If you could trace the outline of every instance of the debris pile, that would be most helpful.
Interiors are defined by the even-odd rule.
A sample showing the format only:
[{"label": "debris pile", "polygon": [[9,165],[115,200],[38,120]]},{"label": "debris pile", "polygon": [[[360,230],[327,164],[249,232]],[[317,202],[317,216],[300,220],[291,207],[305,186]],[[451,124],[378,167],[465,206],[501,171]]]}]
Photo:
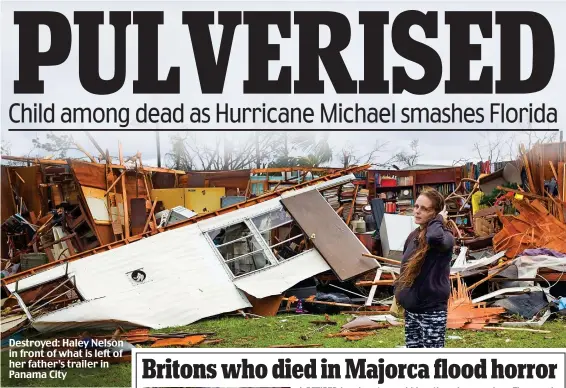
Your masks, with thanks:
[{"label": "debris pile", "polygon": [[[333,314],[348,314],[357,317],[335,333],[325,335],[356,341],[402,323],[402,310],[396,303],[392,287],[400,272],[400,261],[407,236],[417,227],[410,209],[420,191],[429,186],[452,191],[446,196],[448,221],[456,240],[451,272],[452,292],[449,302],[448,328],[474,330],[516,330],[540,326],[554,315],[565,314],[566,248],[564,143],[536,146],[516,161],[425,170],[372,171],[367,165],[338,170],[311,169],[292,174],[293,168],[197,173],[142,166],[140,155],[125,159],[121,154],[116,165],[105,152],[101,162],[27,160],[29,167],[2,167],[2,193],[8,200],[2,202],[2,339],[30,327],[42,332],[55,332],[75,328],[124,328],[116,334],[129,343],[155,347],[184,346],[219,343],[210,333],[174,333],[154,335],[147,330],[185,325],[224,313],[256,318],[283,312],[325,314],[325,320],[313,320],[314,332],[303,334],[307,338],[337,324],[328,317]],[[154,304],[156,298],[167,299],[167,303]],[[510,318],[514,315],[522,316],[522,322]]]}]

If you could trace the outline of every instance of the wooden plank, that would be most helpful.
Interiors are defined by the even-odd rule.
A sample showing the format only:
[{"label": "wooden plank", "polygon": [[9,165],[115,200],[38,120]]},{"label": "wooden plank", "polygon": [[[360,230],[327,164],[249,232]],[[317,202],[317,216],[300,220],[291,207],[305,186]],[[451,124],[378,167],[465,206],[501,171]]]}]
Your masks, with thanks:
[{"label": "wooden plank", "polygon": [[121,179],[122,193],[123,202],[124,216],[124,223],[125,237],[127,240],[130,236],[129,212],[128,209],[128,199],[126,187],[126,183],[125,178]]},{"label": "wooden plank", "polygon": [[529,191],[535,194],[536,194],[536,191],[531,172],[527,155],[525,148],[523,144],[520,145],[520,150],[525,168],[529,186]]},{"label": "wooden plank", "polygon": [[367,249],[336,213],[317,190],[313,190],[294,196],[282,199],[281,202],[297,222],[332,269],[340,280],[344,281],[369,271],[377,267],[378,263],[363,258],[362,254],[370,254]]}]

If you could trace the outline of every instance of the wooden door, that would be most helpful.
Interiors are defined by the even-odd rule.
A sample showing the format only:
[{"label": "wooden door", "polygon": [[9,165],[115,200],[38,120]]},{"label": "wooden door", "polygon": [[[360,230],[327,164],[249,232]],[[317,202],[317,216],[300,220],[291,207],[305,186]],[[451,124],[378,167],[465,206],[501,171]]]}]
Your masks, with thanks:
[{"label": "wooden door", "polygon": [[329,265],[340,280],[345,281],[369,271],[377,267],[377,263],[362,256],[363,253],[370,253],[367,249],[336,213],[329,204],[317,190],[313,190],[283,199],[282,203],[313,243],[316,248]]}]

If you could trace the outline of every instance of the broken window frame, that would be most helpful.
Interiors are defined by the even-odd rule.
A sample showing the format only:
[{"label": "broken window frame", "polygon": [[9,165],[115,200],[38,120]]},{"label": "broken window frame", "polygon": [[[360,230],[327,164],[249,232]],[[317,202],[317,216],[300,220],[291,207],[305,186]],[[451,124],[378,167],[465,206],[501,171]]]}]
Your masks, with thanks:
[{"label": "broken window frame", "polygon": [[[305,250],[287,259],[279,260],[272,251],[273,247],[278,246],[286,242],[291,241],[300,237],[307,237],[303,230],[301,234],[272,245],[265,240],[262,234],[266,232],[285,225],[294,222],[300,227],[295,219],[286,211],[281,204],[275,208],[263,211],[254,215],[231,221],[218,226],[210,227],[203,229],[203,235],[214,250],[216,256],[222,263],[228,274],[234,279],[238,279],[276,266],[294,259],[315,249],[314,247]],[[242,258],[260,252],[267,258],[269,264],[261,268],[238,275],[234,274],[228,264]],[[218,248],[224,246],[228,245],[236,241],[253,236],[261,248],[230,259],[226,260]],[[240,237],[229,242],[218,245],[215,244],[209,233],[217,230],[226,228],[243,222],[247,226],[251,233],[245,236]],[[261,231],[256,226],[253,220],[269,213],[277,212],[284,211],[289,214],[290,220]]]},{"label": "broken window frame", "polygon": [[[270,251],[276,258],[277,262],[284,262],[289,260],[297,256],[314,248],[308,249],[304,251],[294,255],[286,259],[279,260],[273,253],[273,249],[291,241],[299,239],[299,238],[306,239],[308,238],[298,223],[284,207],[280,206],[279,208],[264,212],[258,215],[251,218],[252,222],[265,242],[269,247]],[[290,237],[271,245],[264,237],[263,234],[286,225],[294,224],[302,231],[298,234]],[[256,226],[253,220],[261,217],[267,214],[283,211],[288,215],[289,220],[277,224],[261,230]],[[292,226],[290,231],[291,233]]]},{"label": "broken window frame", "polygon": [[[67,293],[72,292],[76,294],[77,298],[73,299],[69,305],[83,302],[86,300],[78,289],[76,282],[75,275],[66,273],[62,276],[60,276],[42,283],[30,288],[25,289],[24,291],[18,292],[17,285],[15,290],[12,294],[17,298],[19,303],[23,310],[30,320],[49,313],[54,310],[43,311],[42,308],[56,301]],[[53,289],[32,302],[28,307],[21,294],[53,282],[60,282]],[[64,292],[54,293],[66,284],[71,286],[67,288],[64,288]]]}]

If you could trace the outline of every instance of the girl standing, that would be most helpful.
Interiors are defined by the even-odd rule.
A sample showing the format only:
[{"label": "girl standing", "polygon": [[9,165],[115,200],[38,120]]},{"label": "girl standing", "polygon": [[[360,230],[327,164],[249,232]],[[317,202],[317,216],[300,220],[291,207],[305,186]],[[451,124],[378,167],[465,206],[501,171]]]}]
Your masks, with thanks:
[{"label": "girl standing", "polygon": [[405,310],[405,339],[407,348],[444,348],[447,317],[447,306],[450,293],[450,266],[454,243],[454,239],[446,224],[446,214],[444,196],[434,189],[428,189],[420,194],[414,205],[414,215],[415,223],[420,226],[410,234],[405,243],[401,265],[400,276],[395,284],[395,293],[397,301]]}]

